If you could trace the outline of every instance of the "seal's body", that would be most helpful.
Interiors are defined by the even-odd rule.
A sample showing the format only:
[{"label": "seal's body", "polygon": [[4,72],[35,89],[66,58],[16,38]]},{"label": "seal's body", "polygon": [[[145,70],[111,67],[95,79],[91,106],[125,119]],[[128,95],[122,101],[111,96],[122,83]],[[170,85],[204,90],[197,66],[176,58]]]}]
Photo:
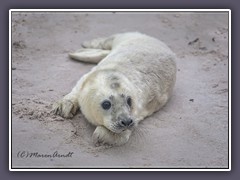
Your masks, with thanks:
[{"label": "seal's body", "polygon": [[107,38],[99,38],[82,44],[84,48],[74,53],[69,54],[71,58],[85,62],[99,63],[90,72],[84,75],[70,93],[54,106],[54,111],[61,116],[69,118],[73,116],[79,107],[89,122],[97,126],[93,134],[93,139],[96,145],[101,144],[121,145],[127,142],[131,134],[133,128],[142,120],[146,117],[159,110],[167,102],[171,95],[173,87],[175,83],[176,75],[175,55],[164,43],[156,39],[140,33],[126,33],[122,34],[117,34]]}]

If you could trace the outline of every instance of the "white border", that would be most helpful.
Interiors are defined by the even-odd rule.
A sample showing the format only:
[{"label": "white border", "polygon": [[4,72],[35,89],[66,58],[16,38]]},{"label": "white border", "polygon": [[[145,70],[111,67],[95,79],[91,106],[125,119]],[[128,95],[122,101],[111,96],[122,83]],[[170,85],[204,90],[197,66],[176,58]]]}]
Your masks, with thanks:
[{"label": "white border", "polygon": [[[10,9],[9,12],[9,170],[12,171],[231,171],[231,10],[229,9]],[[229,71],[229,108],[229,122],[228,126],[229,132],[229,158],[228,156],[229,162],[229,168],[223,169],[196,169],[198,168],[190,169],[170,169],[172,168],[166,169],[146,169],[142,168],[138,169],[131,168],[127,169],[90,169],[92,168],[86,169],[69,169],[59,168],[55,169],[53,168],[47,169],[43,168],[37,169],[39,168],[33,169],[16,169],[11,167],[12,158],[11,155],[12,154],[11,147],[12,143],[11,138],[12,130],[11,132],[12,112],[12,107],[11,94],[12,96],[11,87],[12,71],[11,66],[12,68],[11,57],[11,42],[12,44],[11,37],[11,16],[12,12],[35,12],[80,12],[78,13],[84,12],[136,12],[150,12],[148,13],[155,12],[153,13],[160,12],[158,13],[165,12],[205,12],[203,11],[212,12],[228,12],[229,16],[229,30],[228,34],[229,34]]]},{"label": "white border", "polygon": [[231,153],[231,91],[232,93],[231,86],[231,59],[232,61],[231,56],[231,31],[232,33],[231,24],[231,10],[228,11],[229,17],[229,26],[228,33],[229,37],[228,38],[229,44],[228,48],[229,46],[228,52],[229,58],[228,56],[229,60],[228,58],[229,63],[227,64],[229,64],[228,71],[229,77],[228,82],[229,88],[228,86],[229,90],[228,93],[229,103],[229,107],[228,111],[229,115],[229,128],[228,126],[229,132],[229,158],[228,156],[229,160],[229,171],[231,171],[231,156],[232,158]]}]

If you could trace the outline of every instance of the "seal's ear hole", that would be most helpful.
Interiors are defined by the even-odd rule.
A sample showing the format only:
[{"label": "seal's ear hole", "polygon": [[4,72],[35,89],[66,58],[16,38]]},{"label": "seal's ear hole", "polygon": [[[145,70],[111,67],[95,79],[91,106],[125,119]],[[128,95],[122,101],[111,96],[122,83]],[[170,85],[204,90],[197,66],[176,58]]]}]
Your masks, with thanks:
[{"label": "seal's ear hole", "polygon": [[111,108],[111,102],[107,100],[103,101],[103,103],[101,105],[104,110],[107,110]]},{"label": "seal's ear hole", "polygon": [[131,108],[132,102],[132,101],[131,97],[127,97],[127,103]]}]

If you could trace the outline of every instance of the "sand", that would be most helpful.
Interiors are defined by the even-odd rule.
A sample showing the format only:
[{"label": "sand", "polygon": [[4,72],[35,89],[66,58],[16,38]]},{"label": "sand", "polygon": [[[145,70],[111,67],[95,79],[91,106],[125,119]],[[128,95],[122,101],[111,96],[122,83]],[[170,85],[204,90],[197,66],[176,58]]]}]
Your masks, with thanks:
[{"label": "sand", "polygon": [[[130,13],[30,13],[19,13],[15,12],[12,16],[12,168],[48,168],[74,168],[118,167],[129,168],[133,167],[156,168],[228,168],[228,17],[227,13],[140,13],[136,14]],[[94,147],[91,136],[95,128],[88,123],[80,112],[72,119],[64,119],[51,113],[51,107],[54,102],[60,99],[71,90],[80,77],[90,70],[95,65],[77,62],[68,58],[67,54],[80,48],[83,41],[98,37],[129,31],[138,31],[155,37],[163,41],[176,53],[178,70],[176,84],[172,98],[161,110],[143,121],[136,130],[128,143],[120,147]]]}]

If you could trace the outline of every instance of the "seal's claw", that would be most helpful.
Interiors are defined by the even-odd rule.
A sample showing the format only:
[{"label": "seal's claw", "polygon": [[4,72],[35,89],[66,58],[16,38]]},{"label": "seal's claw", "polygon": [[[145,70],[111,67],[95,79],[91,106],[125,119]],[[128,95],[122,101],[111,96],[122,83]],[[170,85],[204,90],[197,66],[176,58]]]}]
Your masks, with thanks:
[{"label": "seal's claw", "polygon": [[100,126],[98,126],[95,130],[92,136],[93,141],[94,145],[98,147],[99,146],[103,145],[104,141],[104,131],[102,127]]},{"label": "seal's claw", "polygon": [[77,109],[77,105],[74,104],[71,100],[67,99],[63,99],[53,105],[53,108],[51,112],[55,114],[59,115],[65,118],[73,118],[74,114],[75,115],[78,108]]}]

